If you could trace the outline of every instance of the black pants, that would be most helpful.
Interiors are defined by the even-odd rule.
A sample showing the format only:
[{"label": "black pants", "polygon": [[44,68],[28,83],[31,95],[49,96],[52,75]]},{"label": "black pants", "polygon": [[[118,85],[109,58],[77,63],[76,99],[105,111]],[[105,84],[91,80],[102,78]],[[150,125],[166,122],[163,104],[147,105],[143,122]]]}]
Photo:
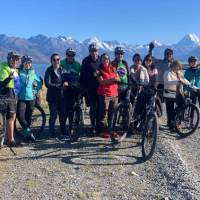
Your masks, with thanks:
[{"label": "black pants", "polygon": [[69,119],[69,124],[71,124],[73,119],[73,113],[72,111],[75,104],[78,100],[79,96],[79,92],[80,92],[79,88],[67,88],[66,90],[65,88],[64,94],[65,110],[65,123],[68,117]]},{"label": "black pants", "polygon": [[62,134],[66,134],[65,119],[65,104],[63,99],[59,101],[49,101],[48,103],[50,115],[49,122],[49,131],[51,135],[56,135],[55,132],[55,122],[57,118],[58,115],[59,117],[59,121]]},{"label": "black pants", "polygon": [[191,95],[192,104],[193,102],[195,105],[197,102],[200,108],[200,93],[194,92],[192,92]]},{"label": "black pants", "polygon": [[97,91],[88,91],[87,94],[87,96],[89,104],[90,109],[89,113],[90,115],[91,127],[94,128],[96,127],[97,128],[98,123],[99,125],[99,105],[98,96],[96,92]]},{"label": "black pants", "polygon": [[35,100],[18,100],[17,109],[17,115],[19,122],[23,129],[29,128],[31,124],[32,113],[34,109],[35,104]]},{"label": "black pants", "polygon": [[168,124],[169,128],[173,128],[174,121],[175,111],[175,102],[176,102],[175,98],[165,98],[166,107],[167,119],[167,126]]}]

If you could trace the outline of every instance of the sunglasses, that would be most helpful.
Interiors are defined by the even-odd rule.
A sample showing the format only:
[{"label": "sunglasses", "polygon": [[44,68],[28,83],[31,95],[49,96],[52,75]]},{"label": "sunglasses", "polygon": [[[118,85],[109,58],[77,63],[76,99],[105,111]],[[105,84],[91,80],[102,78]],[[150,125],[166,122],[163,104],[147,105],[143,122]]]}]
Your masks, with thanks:
[{"label": "sunglasses", "polygon": [[67,54],[68,57],[74,57],[76,55],[72,54]]},{"label": "sunglasses", "polygon": [[54,61],[57,62],[55,61],[60,61],[60,58],[56,58],[52,60]]},{"label": "sunglasses", "polygon": [[147,62],[152,62],[152,60],[150,59],[146,59]]},{"label": "sunglasses", "polygon": [[125,55],[122,53],[117,53],[117,55]]},{"label": "sunglasses", "polygon": [[136,62],[140,61],[140,59],[134,59],[134,62]]},{"label": "sunglasses", "polygon": [[27,62],[24,63],[26,64],[31,64],[32,62],[31,61],[27,61]]}]

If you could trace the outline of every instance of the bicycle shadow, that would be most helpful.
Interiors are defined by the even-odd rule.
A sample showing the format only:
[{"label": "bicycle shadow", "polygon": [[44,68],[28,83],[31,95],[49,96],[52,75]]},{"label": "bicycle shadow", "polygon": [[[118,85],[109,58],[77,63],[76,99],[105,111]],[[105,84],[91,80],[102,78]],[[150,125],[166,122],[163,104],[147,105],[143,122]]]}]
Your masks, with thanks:
[{"label": "bicycle shadow", "polygon": [[169,139],[173,139],[177,140],[184,139],[176,133],[177,132],[172,131],[171,132],[167,126],[160,126],[159,129],[160,132],[159,137]]},{"label": "bicycle shadow", "polygon": [[113,146],[107,141],[105,141],[99,138],[95,138],[87,140],[87,138],[83,138],[85,139],[77,142],[72,143],[66,142],[50,141],[45,143],[41,142],[43,143],[34,144],[32,149],[31,150],[38,152],[51,149],[53,150],[34,156],[30,157],[30,156],[18,158],[15,159],[21,160],[28,159],[28,160],[41,159],[52,159],[57,158],[61,159],[61,162],[63,162],[67,164],[79,165],[85,165],[83,161],[83,163],[78,163],[74,162],[75,157],[76,158],[83,159],[83,160],[90,157],[94,157],[92,158],[89,159],[96,160],[112,160],[112,159],[116,160],[116,157],[119,157],[119,161],[121,156],[122,157],[133,160],[133,161],[126,162],[104,163],[91,163],[91,165],[131,165],[143,163],[144,161],[141,156],[133,155],[127,155],[119,153],[120,150],[128,150],[128,152],[132,152],[130,150],[134,148],[139,146],[137,142],[133,143],[134,142],[127,141],[125,142],[129,145],[125,146],[121,145]]}]

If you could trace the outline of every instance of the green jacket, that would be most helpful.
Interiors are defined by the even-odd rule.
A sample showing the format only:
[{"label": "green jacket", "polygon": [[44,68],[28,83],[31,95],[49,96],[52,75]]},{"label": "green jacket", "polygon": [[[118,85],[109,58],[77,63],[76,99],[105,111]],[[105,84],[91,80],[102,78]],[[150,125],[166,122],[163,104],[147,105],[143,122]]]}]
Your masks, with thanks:
[{"label": "green jacket", "polygon": [[[7,77],[8,78],[11,72],[11,68],[9,66],[7,62],[2,62],[4,63],[0,63],[0,81],[4,81]],[[14,81],[12,78],[7,85],[6,87],[9,88],[14,89]]]},{"label": "green jacket", "polygon": [[66,70],[67,71],[73,71],[77,73],[77,74],[81,74],[80,73],[81,66],[79,62],[75,60],[74,61],[72,64],[67,63],[66,60],[67,59],[63,59],[61,62],[61,64],[62,68]]}]

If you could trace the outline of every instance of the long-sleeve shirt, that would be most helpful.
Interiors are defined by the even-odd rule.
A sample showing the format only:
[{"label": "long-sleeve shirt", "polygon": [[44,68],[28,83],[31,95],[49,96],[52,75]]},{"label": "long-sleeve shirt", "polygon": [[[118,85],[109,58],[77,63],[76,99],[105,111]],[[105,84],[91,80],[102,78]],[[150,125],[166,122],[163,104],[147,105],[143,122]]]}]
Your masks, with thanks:
[{"label": "long-sleeve shirt", "polygon": [[146,68],[141,65],[140,65],[138,69],[136,70],[134,66],[132,65],[130,68],[130,80],[135,82],[145,84],[143,85],[148,85],[149,83],[149,76]]},{"label": "long-sleeve shirt", "polygon": [[164,77],[164,97],[169,98],[175,98],[176,96],[176,92],[177,84],[179,83],[180,79],[184,80],[186,84],[190,85],[189,81],[186,80],[183,75],[181,71],[180,71],[176,73],[170,70],[166,71],[165,70]]}]

